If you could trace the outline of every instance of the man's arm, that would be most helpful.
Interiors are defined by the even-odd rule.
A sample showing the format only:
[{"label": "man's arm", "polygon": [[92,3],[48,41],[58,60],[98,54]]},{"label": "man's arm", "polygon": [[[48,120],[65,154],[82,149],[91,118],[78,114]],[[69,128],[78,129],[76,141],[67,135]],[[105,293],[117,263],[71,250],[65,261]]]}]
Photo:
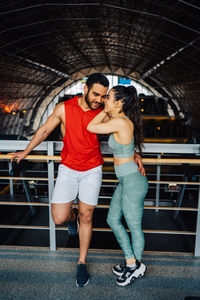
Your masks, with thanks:
[{"label": "man's arm", "polygon": [[135,164],[137,164],[139,168],[138,169],[137,171],[141,171],[141,175],[146,176],[144,166],[143,165],[141,156],[135,152],[134,153],[134,160]]},{"label": "man's arm", "polygon": [[28,145],[24,151],[17,152],[8,154],[12,155],[11,160],[12,163],[14,159],[17,159],[17,163],[18,163],[23,159],[38,145],[47,138],[48,135],[62,122],[62,118],[61,117],[64,112],[64,105],[63,103],[59,103],[55,108],[53,112],[49,117],[45,124],[39,128]]}]

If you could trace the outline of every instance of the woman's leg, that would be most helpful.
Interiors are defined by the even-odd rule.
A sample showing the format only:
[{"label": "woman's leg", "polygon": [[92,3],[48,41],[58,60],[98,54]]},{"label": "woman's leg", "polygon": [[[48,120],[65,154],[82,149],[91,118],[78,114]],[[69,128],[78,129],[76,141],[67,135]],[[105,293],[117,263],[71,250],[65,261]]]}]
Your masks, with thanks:
[{"label": "woman's leg", "polygon": [[[125,218],[127,225],[130,230],[132,239],[132,249],[134,256],[137,261],[141,261],[143,251],[145,242],[144,241],[144,236],[142,228],[142,221],[144,205],[144,199],[148,190],[148,182],[146,177],[142,176],[138,172],[132,174],[128,176],[123,176],[122,193],[122,212]],[[125,257],[128,258],[130,257]]]},{"label": "woman's leg", "polygon": [[113,195],[110,206],[107,218],[107,222],[108,224],[111,228],[118,242],[124,253],[125,257],[131,258],[134,257],[133,250],[132,252],[132,247],[129,236],[125,228],[121,222],[122,214],[122,188],[121,179]]}]

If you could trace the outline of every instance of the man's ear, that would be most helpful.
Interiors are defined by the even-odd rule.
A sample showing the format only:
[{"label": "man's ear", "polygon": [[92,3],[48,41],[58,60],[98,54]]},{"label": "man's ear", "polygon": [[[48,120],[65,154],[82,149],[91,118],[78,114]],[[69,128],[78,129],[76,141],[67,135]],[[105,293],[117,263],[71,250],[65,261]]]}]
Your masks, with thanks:
[{"label": "man's ear", "polygon": [[89,90],[87,85],[84,85],[84,94],[87,94],[88,90]]}]

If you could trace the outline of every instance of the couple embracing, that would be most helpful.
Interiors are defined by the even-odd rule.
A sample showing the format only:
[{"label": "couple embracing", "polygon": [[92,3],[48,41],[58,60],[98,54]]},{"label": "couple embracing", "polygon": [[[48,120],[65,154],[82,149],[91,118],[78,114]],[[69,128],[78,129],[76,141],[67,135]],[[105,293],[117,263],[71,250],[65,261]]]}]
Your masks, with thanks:
[{"label": "couple embracing", "polygon": [[[144,235],[142,229],[142,221],[144,201],[148,188],[148,183],[140,157],[135,151],[135,147],[141,154],[141,147],[142,125],[136,89],[132,86],[114,86],[108,93],[109,83],[107,77],[100,73],[94,73],[89,76],[85,85],[83,96],[78,96],[57,105],[45,124],[39,128],[27,147],[24,151],[12,153],[11,161],[16,159],[18,164],[24,158],[54,130],[57,126],[61,125],[64,146],[61,152],[61,161],[51,203],[52,203],[52,216],[55,224],[60,225],[68,221],[69,233],[73,235],[79,232],[80,251],[76,275],[76,284],[80,287],[86,286],[89,281],[89,275],[86,264],[86,259],[92,235],[92,219],[94,210],[97,203],[102,180],[102,166],[103,162],[97,134],[109,134],[109,145],[113,152],[114,166],[115,172],[119,182],[114,192],[107,217],[107,221],[124,253],[125,262],[112,267],[113,274],[117,275],[116,283],[121,286],[126,286],[145,273],[146,267],[141,261],[144,247]],[[123,215],[131,234],[131,241],[121,219]],[[79,209],[72,208],[72,202],[78,196],[79,200]]]}]

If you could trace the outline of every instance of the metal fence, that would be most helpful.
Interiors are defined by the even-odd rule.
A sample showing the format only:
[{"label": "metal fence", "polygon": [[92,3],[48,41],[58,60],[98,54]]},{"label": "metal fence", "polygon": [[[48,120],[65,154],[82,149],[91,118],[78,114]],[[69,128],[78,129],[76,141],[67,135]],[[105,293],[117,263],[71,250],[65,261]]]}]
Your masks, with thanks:
[{"label": "metal fence", "polygon": [[[195,236],[195,245],[194,256],[200,256],[200,189],[199,174],[197,174],[198,182],[180,181],[160,180],[161,176],[161,169],[163,165],[180,165],[185,164],[194,166],[196,165],[200,165],[200,144],[144,144],[144,154],[143,163],[146,165],[156,165],[156,180],[150,180],[148,183],[156,185],[155,201],[155,206],[145,206],[145,209],[162,210],[172,210],[176,213],[180,211],[193,211],[197,212],[196,231],[148,230],[144,230],[145,233],[177,234],[190,235]],[[54,177],[54,163],[60,161],[60,156],[55,154],[60,152],[62,148],[62,142],[44,142],[35,148],[35,151],[39,151],[44,153],[44,155],[28,155],[26,159],[33,161],[44,161],[47,163],[48,177],[24,177],[20,176],[16,177],[12,176],[0,176],[0,180],[9,180],[11,198],[13,195],[13,181],[16,180],[31,181],[29,180],[48,181],[48,203],[34,202],[24,202],[4,201],[0,201],[0,205],[27,205],[31,207],[38,206],[47,206],[49,209],[49,226],[8,225],[1,224],[0,228],[31,229],[38,229],[49,230],[50,240],[50,250],[56,250],[56,230],[66,230],[66,227],[57,227],[56,228],[51,216],[51,201],[54,185],[55,178]],[[196,186],[198,189],[198,207],[182,207],[180,201],[177,207],[164,207],[159,205],[160,197],[160,188],[161,184],[170,184],[186,186]],[[12,166],[10,160],[10,156],[5,153],[16,151],[24,150],[28,143],[28,141],[0,141],[0,150],[2,154],[0,156],[0,161],[6,161],[8,164],[8,169],[11,170]],[[106,142],[102,142],[101,145],[102,155],[111,155],[110,150]],[[116,183],[117,179],[103,179],[103,183]],[[112,163],[113,159],[109,156],[104,158],[105,163]],[[94,231],[111,231],[107,228],[93,228]],[[169,155],[176,156],[177,154],[185,157],[183,158],[168,158]],[[108,208],[110,205],[98,205],[97,208]]]}]

